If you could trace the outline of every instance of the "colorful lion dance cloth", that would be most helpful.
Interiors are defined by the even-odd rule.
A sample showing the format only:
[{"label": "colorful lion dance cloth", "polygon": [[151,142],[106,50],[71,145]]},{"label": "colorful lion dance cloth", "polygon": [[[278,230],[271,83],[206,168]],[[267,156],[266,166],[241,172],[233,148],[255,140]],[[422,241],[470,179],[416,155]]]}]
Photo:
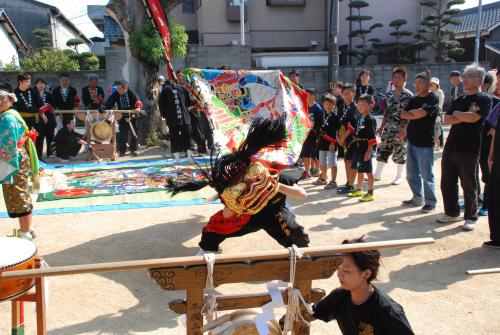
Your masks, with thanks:
[{"label": "colorful lion dance cloth", "polygon": [[300,154],[303,143],[307,136],[311,126],[307,110],[307,93],[289,81],[279,70],[261,71],[246,71],[187,69],[182,72],[191,90],[212,120],[215,126],[214,135],[215,142],[220,146],[221,154],[233,153],[245,138],[251,123],[257,117],[274,120],[283,116],[286,120],[287,131],[287,142],[277,146],[264,148],[255,155],[254,159],[262,163],[268,168],[278,171],[295,163]]}]

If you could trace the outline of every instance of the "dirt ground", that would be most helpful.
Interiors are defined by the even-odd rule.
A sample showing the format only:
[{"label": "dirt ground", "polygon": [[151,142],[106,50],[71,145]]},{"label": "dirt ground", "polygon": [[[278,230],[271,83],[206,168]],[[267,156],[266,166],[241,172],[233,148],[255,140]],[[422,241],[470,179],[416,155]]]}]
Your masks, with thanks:
[{"label": "dirt ground", "polygon": [[[292,202],[300,223],[304,225],[310,235],[312,246],[330,245],[365,234],[370,241],[425,237],[433,237],[436,241],[435,245],[383,252],[384,260],[376,286],[387,293],[402,305],[416,334],[500,334],[500,320],[498,311],[500,306],[500,275],[488,275],[471,277],[464,274],[465,270],[500,266],[500,251],[480,247],[488,237],[487,218],[480,218],[475,231],[465,233],[461,228],[462,223],[442,225],[434,221],[442,212],[441,194],[439,189],[441,152],[436,154],[436,187],[440,200],[437,210],[430,214],[422,214],[418,209],[401,207],[401,201],[410,198],[410,192],[406,182],[399,186],[389,185],[395,173],[395,164],[389,164],[384,172],[383,179],[375,188],[376,201],[364,204],[312,185],[310,181],[304,184],[309,197],[304,203]],[[58,215],[36,216],[33,223],[37,232],[36,244],[48,263],[53,266],[192,255],[196,252],[201,230],[211,214],[220,209],[220,204],[203,206],[179,207]],[[169,310],[168,301],[184,297],[184,292],[163,291],[148,276],[146,270],[108,274],[91,274],[50,278],[49,305],[47,320],[49,335],[87,334],[184,334],[184,329],[178,325],[177,315]],[[224,254],[249,251],[277,249],[281,247],[262,231],[252,235],[228,240],[222,244]],[[0,334],[10,334],[10,303],[0,303]],[[341,334],[336,324],[317,321],[312,323],[312,334]],[[236,293],[262,289],[262,285],[245,284],[237,286],[220,287],[219,291]],[[26,334],[35,334],[34,307],[26,303]],[[314,281],[313,286],[329,291],[339,285],[335,274],[330,280]],[[0,219],[0,236],[10,233],[17,223],[9,219]],[[338,182],[345,182],[344,164],[340,161]]]}]

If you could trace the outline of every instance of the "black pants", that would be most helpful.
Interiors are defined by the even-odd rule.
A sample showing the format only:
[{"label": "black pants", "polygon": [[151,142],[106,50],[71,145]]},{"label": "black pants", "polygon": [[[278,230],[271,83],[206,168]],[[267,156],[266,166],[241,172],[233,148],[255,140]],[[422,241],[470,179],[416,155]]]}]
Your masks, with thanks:
[{"label": "black pants", "polygon": [[213,129],[207,116],[206,116],[204,112],[201,112],[201,115],[200,122],[204,137],[205,137],[208,149],[212,149],[214,144],[213,133]]},{"label": "black pants", "polygon": [[78,143],[63,143],[65,144],[60,143],[62,144],[56,146],[55,149],[57,158],[58,157],[64,159],[69,159],[70,156],[74,157],[77,156],[82,146],[82,144]]},{"label": "black pants", "polygon": [[[492,167],[491,174],[488,184],[490,190],[489,191],[488,206],[489,204],[488,212],[488,216],[490,232],[490,240],[500,244],[500,181],[500,158],[494,162]],[[500,150],[498,150],[498,154],[500,157]],[[500,143],[498,140],[497,143]]]},{"label": "black pants", "polygon": [[38,157],[41,159],[42,158],[43,148],[44,139],[42,126],[39,122],[37,123],[35,122],[35,118],[24,118],[25,122],[28,127],[28,129],[32,130],[33,129],[37,131],[39,135],[36,139],[35,145]]},{"label": "black pants", "polygon": [[483,192],[483,209],[488,209],[489,194],[488,196],[489,189],[488,185],[490,178],[490,173],[488,165],[488,159],[491,142],[491,136],[483,136],[482,140],[481,154],[480,152],[479,164],[481,171],[481,179],[485,185]]},{"label": "black pants", "polygon": [[202,250],[215,252],[218,251],[220,244],[227,238],[243,236],[263,229],[281,245],[288,248],[294,244],[300,247],[307,247],[310,241],[308,235],[304,232],[304,228],[296,222],[294,213],[289,208],[285,207],[273,215],[266,214],[262,215],[260,213],[253,216],[247,224],[240,230],[232,234],[227,235],[223,235],[211,232],[203,232],[199,245]]},{"label": "black pants", "polygon": [[455,152],[444,149],[441,165],[442,169],[441,182],[441,189],[444,203],[445,213],[450,216],[455,217],[460,216],[460,208],[458,200],[459,196],[458,182],[459,180],[464,194],[465,209],[464,218],[467,220],[477,221],[477,211],[478,187],[476,177],[476,172],[478,164],[478,154],[473,153]]},{"label": "black pants", "polygon": [[[47,126],[45,123],[41,128],[41,132],[39,135],[42,147],[45,140],[46,138],[47,148],[47,156],[49,156],[52,154],[51,145],[55,135],[55,127]],[[38,138],[37,141],[38,143]]]},{"label": "black pants", "polygon": [[[130,140],[129,147],[131,152],[137,151],[137,137],[133,135],[132,131],[131,131],[129,123],[122,119],[119,123],[119,127],[118,148],[119,154],[126,154],[127,149],[128,138],[130,134]],[[131,118],[130,121],[136,133],[136,135],[138,131],[137,124],[138,123],[136,118]]]},{"label": "black pants", "polygon": [[206,153],[207,149],[205,137],[202,130],[201,123],[201,117],[199,117],[191,116],[192,138],[194,142],[195,142],[199,153]]}]

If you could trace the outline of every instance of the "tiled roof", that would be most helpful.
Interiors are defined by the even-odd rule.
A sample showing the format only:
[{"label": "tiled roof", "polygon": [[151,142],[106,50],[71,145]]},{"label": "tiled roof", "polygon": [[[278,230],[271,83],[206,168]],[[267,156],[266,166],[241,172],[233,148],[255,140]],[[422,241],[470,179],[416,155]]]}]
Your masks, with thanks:
[{"label": "tiled roof", "polygon": [[[475,32],[476,28],[478,15],[477,14],[478,7],[466,9],[454,17],[458,18],[462,20],[462,24],[457,26],[452,26],[451,29],[453,29],[456,34],[465,34]],[[484,5],[482,9],[481,22],[481,30],[484,31],[484,30],[488,31],[496,26],[500,24],[500,1],[498,1],[487,5]]]},{"label": "tiled roof", "polygon": [[104,29],[103,34],[105,39],[109,39],[124,38],[122,30],[118,23],[112,18],[109,16],[104,16]]}]

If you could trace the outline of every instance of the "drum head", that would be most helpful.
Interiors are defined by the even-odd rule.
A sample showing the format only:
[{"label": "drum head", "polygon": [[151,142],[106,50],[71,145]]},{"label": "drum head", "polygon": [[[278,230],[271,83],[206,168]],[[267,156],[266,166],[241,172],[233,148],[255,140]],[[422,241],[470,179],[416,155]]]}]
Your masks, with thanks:
[{"label": "drum head", "polygon": [[12,237],[0,237],[0,270],[8,268],[24,262],[29,259],[36,254],[37,249],[34,243],[30,241],[23,239]]},{"label": "drum head", "polygon": [[99,121],[92,125],[91,130],[91,134],[94,139],[100,141],[108,141],[111,139],[112,135],[112,127],[107,123],[103,121]]}]

